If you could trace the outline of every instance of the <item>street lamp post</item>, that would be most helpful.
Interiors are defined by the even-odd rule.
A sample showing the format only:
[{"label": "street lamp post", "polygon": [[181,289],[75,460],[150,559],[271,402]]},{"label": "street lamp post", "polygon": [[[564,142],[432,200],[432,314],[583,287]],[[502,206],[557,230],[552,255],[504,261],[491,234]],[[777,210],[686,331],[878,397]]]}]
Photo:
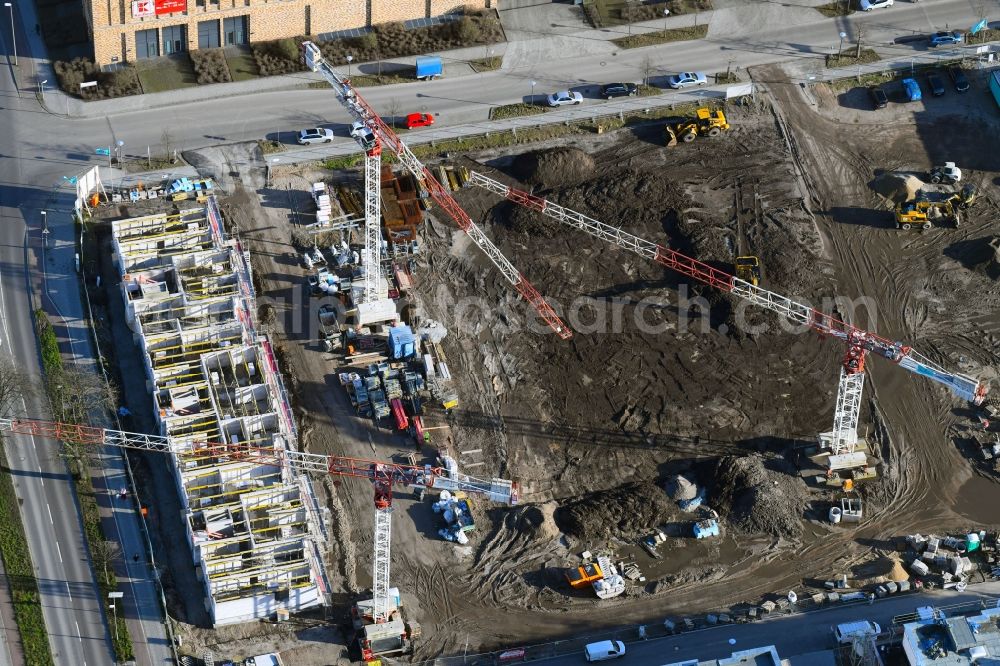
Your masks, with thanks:
[{"label": "street lamp post", "polygon": [[48,81],[47,79],[44,79],[39,82],[39,92],[40,96],[44,97],[45,88],[44,88]]},{"label": "street lamp post", "polygon": [[280,162],[280,158],[275,157],[268,161],[267,166],[266,180],[265,187],[269,187],[271,180],[271,173],[272,165]]},{"label": "street lamp post", "polygon": [[667,28],[667,18],[670,14],[670,10],[668,9],[664,9],[664,32],[666,32]]},{"label": "street lamp post", "polygon": [[531,92],[529,102],[530,104],[534,104],[534,89],[536,84],[536,80],[531,80],[530,83],[531,88]]},{"label": "street lamp post", "polygon": [[14,23],[13,8],[13,4],[10,2],[5,2],[4,5],[6,7],[10,10],[11,24],[12,40],[12,53],[13,65],[17,67],[16,41],[16,37]]},{"label": "street lamp post", "polygon": [[347,55],[346,56],[346,60],[348,64],[348,78],[350,78],[351,74],[351,63],[353,60],[353,56],[349,54]]},{"label": "street lamp post", "polygon": [[[113,612],[114,621],[115,627],[115,640],[118,641],[119,635],[117,621],[116,602],[115,604],[113,600],[109,605]],[[123,596],[123,592],[117,591],[119,592],[108,592],[108,599],[111,600],[121,599]]]},{"label": "street lamp post", "polygon": [[47,227],[47,211],[43,210],[41,212],[42,225],[43,243],[46,248],[47,246],[49,233],[50,233]]},{"label": "street lamp post", "polygon": [[840,40],[840,44],[838,50],[838,64],[839,66],[842,56],[842,49],[844,40],[847,36],[846,32],[840,32],[839,34]]},{"label": "street lamp post", "polygon": [[116,156],[118,164],[119,169],[121,173],[119,180],[119,186],[121,186],[124,176],[123,161],[122,157],[123,153],[123,148],[126,143],[122,140],[118,140],[116,143]]}]

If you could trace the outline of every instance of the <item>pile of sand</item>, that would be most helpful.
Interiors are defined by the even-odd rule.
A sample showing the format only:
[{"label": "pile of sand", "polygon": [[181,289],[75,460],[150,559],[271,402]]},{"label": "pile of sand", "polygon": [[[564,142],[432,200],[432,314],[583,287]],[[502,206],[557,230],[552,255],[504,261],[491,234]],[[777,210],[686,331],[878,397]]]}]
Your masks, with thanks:
[{"label": "pile of sand", "polygon": [[698,490],[696,484],[685,475],[677,475],[669,478],[665,484],[665,490],[672,499],[676,501],[681,501],[692,500],[697,496]]},{"label": "pile of sand", "polygon": [[644,483],[637,482],[624,485],[610,490],[593,493],[567,502],[555,512],[555,521],[562,531],[586,542],[595,542],[613,536],[636,536],[660,524],[671,510],[668,498],[661,488],[652,482]]},{"label": "pile of sand", "polygon": [[[801,517],[808,498],[805,483],[789,471],[776,471],[765,466],[762,456],[752,455],[743,457],[726,456],[717,461],[711,475],[714,486],[710,504],[724,517],[729,519],[736,528],[748,534],[770,534],[776,536],[798,536],[802,530]],[[787,464],[780,460],[773,459],[768,461],[773,467],[784,468]]]},{"label": "pile of sand", "polygon": [[519,156],[514,160],[512,167],[513,175],[523,182],[546,189],[574,184],[592,178],[595,174],[595,161],[590,155],[577,148],[557,148],[553,149],[533,151]]},{"label": "pile of sand", "polygon": [[924,182],[912,175],[893,172],[885,172],[874,179],[870,185],[873,190],[895,204],[906,202],[914,199],[918,191],[924,187]]},{"label": "pile of sand", "polygon": [[553,500],[542,504],[520,507],[515,510],[516,518],[516,528],[518,532],[530,534],[533,538],[550,539],[560,536],[560,531],[555,521],[555,513],[559,504]]}]

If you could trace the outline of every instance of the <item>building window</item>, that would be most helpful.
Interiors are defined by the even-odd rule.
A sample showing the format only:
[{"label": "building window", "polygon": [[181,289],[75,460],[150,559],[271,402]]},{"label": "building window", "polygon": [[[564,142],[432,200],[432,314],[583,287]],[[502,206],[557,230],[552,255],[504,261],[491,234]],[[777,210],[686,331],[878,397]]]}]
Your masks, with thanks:
[{"label": "building window", "polygon": [[218,20],[210,20],[208,21],[200,21],[198,24],[198,49],[216,48],[220,46],[220,33]]},{"label": "building window", "polygon": [[163,55],[167,55],[187,51],[186,29],[186,25],[176,25],[162,28]]},{"label": "building window", "polygon": [[232,45],[244,45],[248,43],[249,30],[248,29],[248,16],[244,15],[230,18],[223,19],[223,29],[225,36],[225,43],[227,46]]},{"label": "building window", "polygon": [[158,31],[155,29],[140,30],[135,32],[136,52],[136,59],[155,58],[159,56]]}]

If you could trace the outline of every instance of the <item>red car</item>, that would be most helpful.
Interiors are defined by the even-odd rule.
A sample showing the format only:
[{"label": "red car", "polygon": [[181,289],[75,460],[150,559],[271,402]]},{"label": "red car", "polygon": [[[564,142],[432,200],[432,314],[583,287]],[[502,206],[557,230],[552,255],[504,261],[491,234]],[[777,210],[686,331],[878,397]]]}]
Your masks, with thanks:
[{"label": "red car", "polygon": [[434,123],[434,119],[431,114],[423,113],[413,113],[406,116],[405,121],[405,125],[406,129],[411,129],[429,126]]}]

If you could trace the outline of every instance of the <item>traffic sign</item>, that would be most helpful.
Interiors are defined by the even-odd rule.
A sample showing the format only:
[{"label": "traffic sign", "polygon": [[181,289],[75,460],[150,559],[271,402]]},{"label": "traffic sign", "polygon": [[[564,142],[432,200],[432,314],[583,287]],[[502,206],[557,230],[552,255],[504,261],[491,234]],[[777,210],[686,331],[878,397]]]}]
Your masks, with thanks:
[{"label": "traffic sign", "polygon": [[970,29],[969,34],[975,34],[982,30],[986,29],[988,25],[988,21],[985,19],[983,19],[978,22]]},{"label": "traffic sign", "polygon": [[96,148],[95,150],[95,154],[98,155],[106,156],[110,156],[110,149],[108,148]]}]

